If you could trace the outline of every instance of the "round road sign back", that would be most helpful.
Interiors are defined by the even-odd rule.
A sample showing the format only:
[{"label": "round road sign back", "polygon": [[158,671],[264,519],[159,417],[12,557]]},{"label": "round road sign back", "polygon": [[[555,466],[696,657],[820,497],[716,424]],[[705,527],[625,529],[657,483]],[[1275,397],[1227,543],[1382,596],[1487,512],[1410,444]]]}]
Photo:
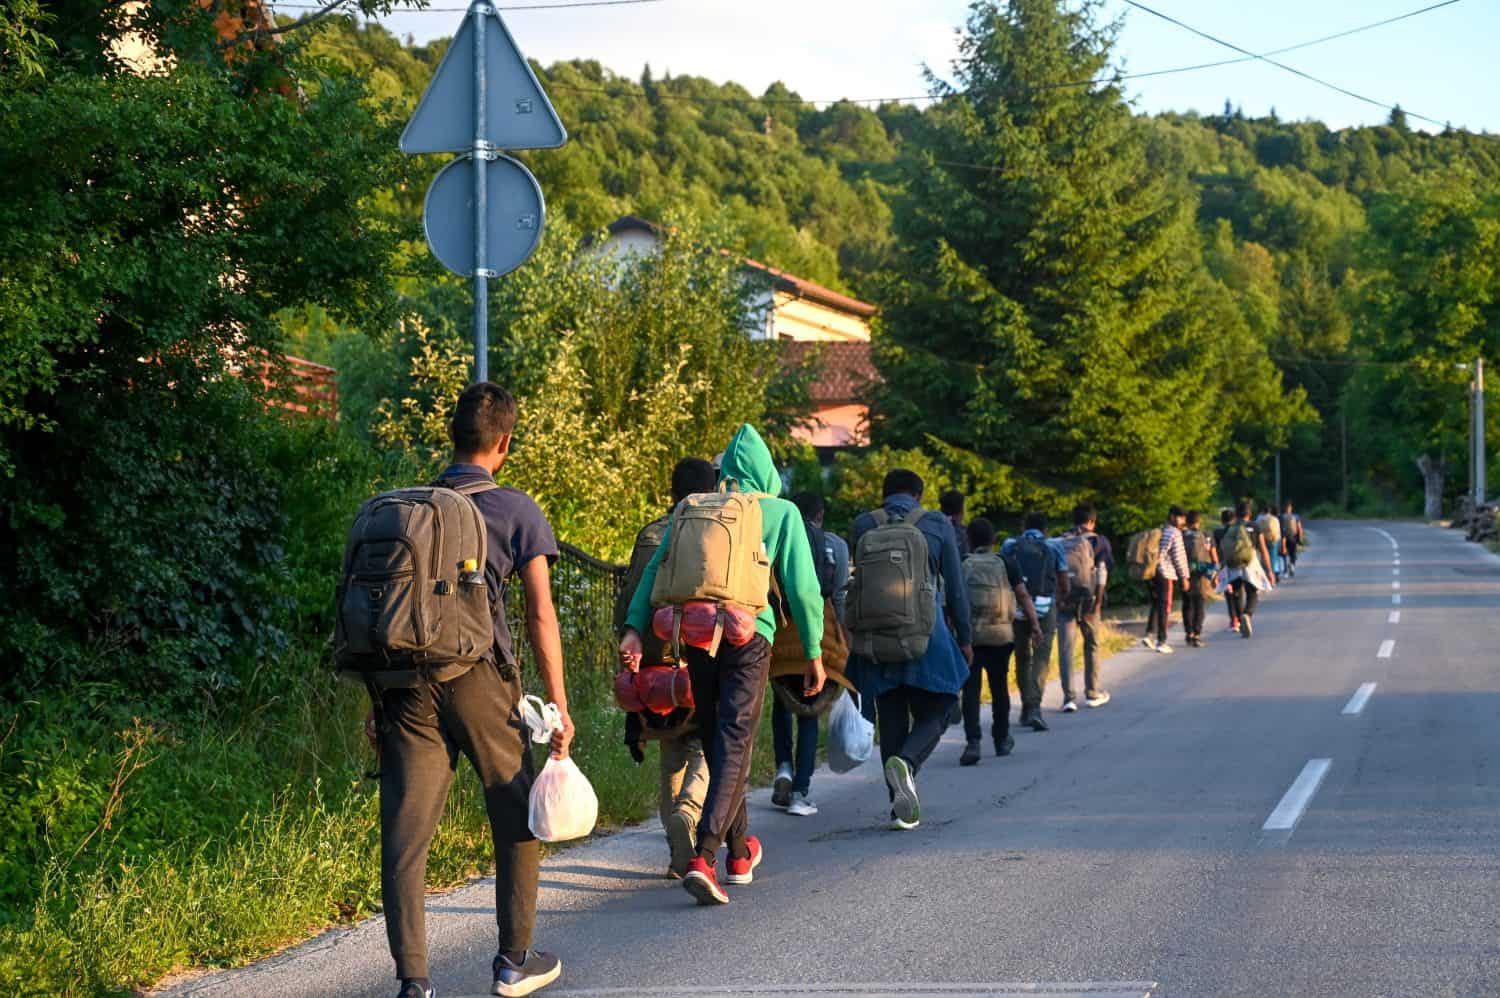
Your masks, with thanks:
[{"label": "round road sign back", "polygon": [[[505,155],[485,162],[487,205],[487,259],[483,266],[498,277],[519,268],[533,253],[540,240],[544,219],[544,199],[538,182],[522,163]],[[462,276],[475,275],[475,198],[472,160],[464,156],[449,163],[436,175],[425,197],[424,227],[431,251],[445,267]]]}]

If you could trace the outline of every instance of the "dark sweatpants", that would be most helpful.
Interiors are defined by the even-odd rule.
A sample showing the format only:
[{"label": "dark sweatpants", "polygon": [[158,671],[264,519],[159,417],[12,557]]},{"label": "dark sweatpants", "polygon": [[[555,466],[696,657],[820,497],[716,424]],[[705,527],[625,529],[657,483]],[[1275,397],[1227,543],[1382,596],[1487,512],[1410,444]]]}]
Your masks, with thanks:
[{"label": "dark sweatpants", "polygon": [[722,644],[716,657],[698,648],[685,648],[700,735],[708,765],[709,782],[697,836],[699,856],[713,864],[720,846],[727,844],[731,857],[743,859],[751,855],[747,846],[748,820],[745,799],[755,739],[763,708],[771,658],[771,644],[759,634],[740,648]]},{"label": "dark sweatpants", "polygon": [[517,706],[522,694],[518,675],[505,680],[490,663],[481,663],[453,681],[383,691],[379,739],[381,751],[381,817],[382,889],[388,939],[398,978],[428,977],[425,929],[425,874],[429,849],[460,754],[468,758],[480,777],[492,832],[496,864],[496,912],[499,950],[524,950],[531,946],[536,910],[540,851],[529,829],[529,796],[534,775],[526,731]]},{"label": "dark sweatpants", "polygon": [[1042,638],[1038,645],[1032,646],[1032,626],[1026,619],[1016,620],[1013,625],[1014,641],[1013,648],[1017,683],[1022,703],[1022,711],[1040,710],[1045,676],[1050,664],[1053,643],[1057,629],[1057,609],[1054,605],[1041,620]]},{"label": "dark sweatpants", "polygon": [[938,693],[903,684],[877,697],[878,724],[882,763],[898,755],[908,763],[915,774],[935,749],[948,725],[948,714],[956,699],[956,695]]},{"label": "dark sweatpants", "polygon": [[1196,578],[1184,590],[1182,596],[1182,612],[1185,635],[1202,636],[1206,610],[1206,598],[1199,590]]},{"label": "dark sweatpants", "polygon": [[1146,637],[1155,637],[1159,643],[1166,643],[1170,614],[1174,581],[1157,574],[1149,583],[1150,593],[1152,601],[1146,626]]},{"label": "dark sweatpants", "polygon": [[987,675],[992,698],[992,736],[997,745],[1009,735],[1009,716],[1011,703],[1009,691],[1008,675],[1014,643],[999,646],[977,645],[973,647],[974,660],[962,693],[963,718],[966,741],[975,742],[981,740],[981,699],[983,678]]},{"label": "dark sweatpants", "polygon": [[1229,596],[1232,612],[1239,618],[1249,617],[1253,618],[1258,601],[1258,589],[1243,578],[1233,580],[1229,592]]}]

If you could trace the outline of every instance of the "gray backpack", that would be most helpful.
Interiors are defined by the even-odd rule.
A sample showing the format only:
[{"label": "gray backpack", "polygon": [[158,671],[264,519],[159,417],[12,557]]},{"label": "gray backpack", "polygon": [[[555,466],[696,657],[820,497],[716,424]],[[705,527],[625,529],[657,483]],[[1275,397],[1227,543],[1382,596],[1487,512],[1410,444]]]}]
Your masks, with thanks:
[{"label": "gray backpack", "polygon": [[491,594],[485,580],[486,526],[470,495],[498,488],[493,482],[478,482],[453,489],[442,487],[405,488],[380,494],[365,502],[350,529],[337,597],[334,655],[336,670],[347,677],[381,688],[412,686],[423,680],[444,681],[465,673],[491,649],[494,641]]},{"label": "gray backpack", "polygon": [[929,564],[929,549],[926,536],[916,525],[927,512],[919,506],[903,519],[894,521],[883,508],[870,512],[877,525],[860,536],[854,558],[854,574],[847,606],[852,641],[851,652],[871,659],[878,664],[895,664],[913,661],[925,654],[937,622],[937,588]]},{"label": "gray backpack", "polygon": [[971,607],[974,646],[999,646],[1011,645],[1014,640],[1015,595],[1003,559],[998,553],[974,553],[963,561],[963,570]]},{"label": "gray backpack", "polygon": [[1092,611],[1097,583],[1097,553],[1092,542],[1093,534],[1077,529],[1064,535],[1060,541],[1063,548],[1069,575],[1070,586],[1065,601],[1067,607],[1085,615]]}]

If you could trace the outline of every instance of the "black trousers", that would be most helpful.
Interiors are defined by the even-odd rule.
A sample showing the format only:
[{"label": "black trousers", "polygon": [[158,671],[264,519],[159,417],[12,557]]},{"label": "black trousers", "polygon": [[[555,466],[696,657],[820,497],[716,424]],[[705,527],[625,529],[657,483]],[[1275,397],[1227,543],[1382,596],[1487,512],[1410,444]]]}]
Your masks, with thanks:
[{"label": "black trousers", "polygon": [[1246,580],[1242,578],[1232,582],[1229,592],[1229,599],[1231,606],[1231,613],[1238,617],[1253,617],[1258,601],[1258,590]]},{"label": "black trousers", "polygon": [[745,801],[755,739],[761,717],[771,661],[771,644],[758,634],[750,642],[737,648],[724,643],[715,657],[698,648],[685,648],[700,734],[708,766],[709,782],[697,836],[699,856],[712,863],[721,845],[727,845],[732,858],[748,858],[748,817]]},{"label": "black trousers", "polygon": [[1290,565],[1295,566],[1297,562],[1299,543],[1296,539],[1288,538],[1286,542],[1287,553],[1286,554],[1286,560]]},{"label": "black trousers", "polygon": [[896,756],[903,758],[915,774],[933,752],[947,727],[948,714],[956,699],[955,694],[943,694],[909,686],[900,686],[877,697],[878,723],[882,763]]},{"label": "black trousers", "polygon": [[1163,578],[1159,573],[1149,582],[1152,601],[1146,626],[1146,637],[1155,636],[1158,642],[1165,642],[1167,638],[1173,580]]},{"label": "black trousers", "polygon": [[529,830],[529,798],[534,770],[525,728],[517,706],[522,694],[519,677],[512,669],[504,679],[494,665],[482,662],[456,680],[383,691],[379,738],[381,765],[380,795],[382,890],[388,940],[399,978],[428,977],[425,925],[425,876],[429,847],[441,815],[460,753],[468,758],[480,777],[491,827],[496,863],[496,912],[499,950],[529,949],[535,920],[540,856],[539,845]]},{"label": "black trousers", "polygon": [[1009,716],[1011,704],[1008,679],[1014,643],[997,646],[975,645],[973,649],[974,657],[969,676],[962,690],[962,711],[966,740],[973,742],[981,739],[981,699],[983,678],[987,675],[992,698],[992,736],[998,744],[1009,735]]},{"label": "black trousers", "polygon": [[1206,608],[1206,598],[1198,591],[1196,581],[1189,583],[1182,595],[1182,611],[1184,631],[1186,635],[1200,636],[1203,631]]}]

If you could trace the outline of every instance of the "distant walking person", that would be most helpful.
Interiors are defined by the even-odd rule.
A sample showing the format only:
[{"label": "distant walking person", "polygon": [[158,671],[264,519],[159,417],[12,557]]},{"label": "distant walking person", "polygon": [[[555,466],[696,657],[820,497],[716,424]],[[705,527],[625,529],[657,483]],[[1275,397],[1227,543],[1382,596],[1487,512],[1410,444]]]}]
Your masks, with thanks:
[{"label": "distant walking person", "polygon": [[[772,710],[773,748],[776,764],[776,773],[773,783],[772,804],[795,816],[810,816],[818,813],[817,805],[810,799],[811,778],[816,767],[819,738],[819,720],[817,715],[797,715],[778,697],[774,697]],[[801,511],[817,571],[820,590],[825,598],[837,602],[847,586],[849,575],[848,550],[842,539],[822,529],[825,512],[824,500],[813,492],[800,492],[791,500]]]},{"label": "distant walking person", "polygon": [[[1218,565],[1217,584],[1222,592],[1227,569],[1224,558],[1224,538],[1229,526],[1235,522],[1235,513],[1232,507],[1221,509],[1221,526],[1214,531],[1213,536],[1214,549]],[[1233,599],[1226,598],[1225,603],[1229,621],[1228,631],[1237,632],[1239,628],[1239,620]]]},{"label": "distant walking person", "polygon": [[973,520],[967,528],[972,552],[962,563],[970,601],[973,626],[973,660],[962,693],[962,714],[967,744],[960,757],[960,765],[973,766],[981,760],[981,698],[983,682],[987,676],[992,702],[991,733],[996,756],[1008,756],[1013,750],[1014,740],[1009,731],[1010,710],[1009,675],[1016,621],[1025,620],[1031,641],[1040,642],[1043,633],[1016,559],[993,552],[996,530],[987,518]]},{"label": "distant walking person", "polygon": [[[915,779],[948,725],[948,715],[968,677],[973,658],[970,607],[957,544],[950,521],[940,513],[922,509],[923,481],[914,471],[896,468],[885,476],[882,507],[856,517],[852,532],[855,568],[848,606],[851,653],[849,672],[864,699],[873,699],[877,708],[879,742],[891,806],[891,827],[902,831],[917,828],[921,814]],[[943,609],[953,625],[950,631]]]},{"label": "distant walking person", "polygon": [[1266,567],[1273,586],[1279,582],[1284,571],[1284,561],[1285,547],[1279,515],[1273,506],[1265,506],[1263,511],[1254,521],[1254,525],[1262,538],[1268,555]]},{"label": "distant walking person", "polygon": [[1078,710],[1073,680],[1075,639],[1081,636],[1085,678],[1085,702],[1091,708],[1102,707],[1110,701],[1112,695],[1100,683],[1098,660],[1098,632],[1109,573],[1114,564],[1110,543],[1096,533],[1097,514],[1093,504],[1084,503],[1073,510],[1073,528],[1060,538],[1069,572],[1068,597],[1059,600],[1057,635],[1060,679],[1064,698],[1063,711],[1069,713]]},{"label": "distant walking person", "polygon": [[1187,512],[1183,540],[1189,564],[1190,579],[1183,591],[1182,599],[1185,642],[1192,647],[1204,646],[1203,632],[1206,612],[1206,603],[1213,590],[1217,567],[1213,539],[1202,529],[1201,516],[1195,509]]},{"label": "distant walking person", "polygon": [[[691,708],[679,708],[665,714],[648,710],[626,713],[625,744],[638,764],[644,761],[645,742],[652,741],[659,743],[659,815],[669,846],[668,876],[681,880],[696,852],[696,836],[707,788],[708,769],[695,715]],[[636,539],[615,610],[615,633],[624,632],[630,604],[651,558],[660,546],[671,517],[670,511],[641,529]],[[672,471],[671,496],[673,509],[690,495],[712,492],[717,488],[717,474],[710,461],[690,456],[679,461]],[[651,634],[643,637],[643,665],[677,664],[668,641]]]},{"label": "distant walking person", "polygon": [[722,455],[719,492],[679,505],[656,553],[646,567],[630,607],[619,651],[624,667],[638,670],[642,660],[642,636],[651,628],[672,635],[688,665],[700,734],[708,758],[709,783],[697,835],[697,852],[682,883],[700,905],[726,904],[729,900],[717,873],[717,850],[728,847],[724,885],[749,885],[764,854],[760,840],[748,834],[749,818],[745,802],[753,746],[763,710],[777,625],[770,599],[771,573],[778,576],[789,617],[796,626],[807,662],[803,692],[808,697],[820,692],[826,679],[821,654],[825,607],[800,510],[779,496],[783,483],[768,447],[749,424],[741,426]]},{"label": "distant walking person", "polygon": [[1162,528],[1155,577],[1151,580],[1152,602],[1142,644],[1162,654],[1171,654],[1173,650],[1168,643],[1167,635],[1174,593],[1189,584],[1190,572],[1181,530],[1185,522],[1185,513],[1180,507],[1173,505]]},{"label": "distant walking person", "polygon": [[[434,493],[425,517],[408,512],[420,503],[408,493],[393,515],[370,514],[369,521],[388,530],[382,542],[350,546],[349,558],[358,567],[353,582],[365,589],[356,603],[352,587],[341,604],[339,643],[351,648],[410,623],[425,596],[412,581],[433,582],[433,590],[466,605],[431,614],[421,659],[383,647],[371,649],[384,663],[366,677],[377,700],[366,730],[377,743],[380,762],[381,877],[386,932],[401,986],[400,998],[432,998],[425,927],[426,869],[429,850],[460,755],[467,757],[480,778],[493,837],[498,951],[492,962],[494,995],[528,995],[556,980],[562,969],[557,956],[530,950],[536,914],[540,851],[528,822],[533,766],[521,713],[521,676],[502,594],[518,575],[525,597],[527,633],[545,695],[559,708],[564,727],[551,737],[552,758],[567,758],[573,734],[564,684],[562,646],[550,585],[550,564],[560,553],[552,528],[534,499],[517,489],[497,486],[494,477],[510,455],[518,403],[503,387],[485,381],[469,387],[458,398],[449,427],[454,457],[436,484],[467,496],[485,526],[451,520],[445,545],[440,492]],[[476,595],[487,639],[472,659],[445,661],[433,655],[434,634],[455,627]],[[400,615],[388,628],[345,626],[345,617],[382,604],[381,593],[403,583],[409,588],[393,605]],[[464,557],[455,581],[442,577],[465,537],[488,537],[481,557]],[[403,566],[410,566],[388,586],[374,580],[374,572]],[[422,574],[431,563],[438,580]]]},{"label": "distant walking person", "polygon": [[1239,631],[1242,638],[1249,639],[1253,632],[1252,620],[1257,606],[1259,593],[1273,587],[1264,565],[1269,563],[1269,554],[1265,540],[1252,521],[1253,504],[1248,500],[1240,500],[1236,505],[1236,518],[1226,529],[1222,544],[1222,556],[1227,569],[1219,585],[1227,591],[1233,612],[1239,623]]},{"label": "distant walking person", "polygon": [[1284,503],[1284,508],[1280,518],[1287,565],[1286,570],[1289,577],[1295,577],[1299,550],[1304,542],[1304,531],[1301,517],[1295,513],[1294,504],[1289,500]]},{"label": "distant walking person", "polygon": [[951,524],[961,556],[967,556],[972,550],[964,520],[966,501],[964,494],[958,490],[947,490],[940,497],[940,510]]},{"label": "distant walking person", "polygon": [[1018,619],[1015,626],[1015,642],[1016,672],[1022,700],[1020,722],[1038,732],[1049,730],[1041,712],[1043,688],[1058,620],[1058,600],[1067,598],[1070,584],[1065,553],[1061,545],[1046,536],[1048,520],[1045,512],[1035,511],[1026,515],[1022,536],[1007,540],[1002,546],[1001,555],[1013,557],[1021,569],[1027,590],[1031,595],[1042,631],[1040,640],[1034,640],[1031,621]]}]

